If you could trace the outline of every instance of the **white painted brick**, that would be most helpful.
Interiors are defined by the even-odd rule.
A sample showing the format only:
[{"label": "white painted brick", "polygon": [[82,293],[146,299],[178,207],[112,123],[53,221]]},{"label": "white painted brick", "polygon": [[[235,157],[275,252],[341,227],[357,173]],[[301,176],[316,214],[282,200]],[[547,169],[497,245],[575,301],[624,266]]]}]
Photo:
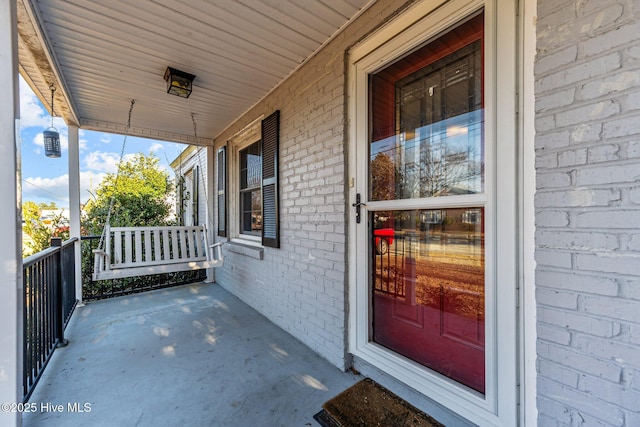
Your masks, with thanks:
[{"label": "white painted brick", "polygon": [[629,71],[625,70],[617,73],[608,75],[595,81],[589,82],[582,86],[580,93],[580,99],[584,100],[613,94],[630,88],[637,87],[640,83],[640,72],[636,71]]},{"label": "white painted brick", "polygon": [[590,142],[597,142],[601,140],[602,124],[600,123],[595,123],[582,123],[575,126],[571,132],[571,140],[572,144]]},{"label": "white painted brick", "polygon": [[552,306],[570,309],[577,309],[578,303],[578,293],[567,292],[551,289],[538,288],[536,291],[536,300],[539,306],[542,305]]},{"label": "white painted brick", "polygon": [[612,210],[590,211],[580,212],[575,215],[571,222],[574,227],[583,228],[627,229],[631,228],[640,229],[640,210],[630,210]]},{"label": "white painted brick", "polygon": [[620,324],[613,322],[604,320],[596,319],[591,316],[580,314],[573,312],[555,308],[547,308],[539,307],[538,312],[538,320],[551,325],[555,325],[565,330],[577,331],[600,337],[609,338],[620,334]]},{"label": "white painted brick", "polygon": [[584,188],[568,191],[546,192],[538,192],[536,195],[536,206],[540,208],[549,207],[586,207],[609,206],[620,200],[621,196],[620,191],[615,189],[585,189]]},{"label": "white painted brick", "polygon": [[[569,345],[571,341],[571,333],[564,329],[542,323],[540,323],[545,321],[543,320],[537,324],[537,334],[538,340],[550,342],[563,345]],[[538,309],[539,315],[540,313],[540,309]]]},{"label": "white painted brick", "polygon": [[582,353],[571,347],[548,343],[538,342],[538,356],[551,362],[557,364],[585,373],[614,382],[619,382],[622,375],[622,369],[616,362],[609,360],[604,360]]},{"label": "white painted brick", "polygon": [[640,134],[640,120],[630,120],[626,117],[620,119],[614,120],[609,120],[604,123],[603,128],[603,138],[613,138],[631,136]]},{"label": "white painted brick", "polygon": [[[574,0],[558,0],[556,1],[540,1],[537,6],[538,19],[539,23],[544,23],[548,25],[566,22],[567,19],[575,19],[576,15],[575,4]],[[559,13],[560,13],[559,17],[553,18]]]},{"label": "white painted brick", "polygon": [[536,250],[535,258],[537,265],[553,267],[566,268],[571,268],[572,264],[572,256],[570,253],[558,251],[554,251]]},{"label": "white painted brick", "polygon": [[638,165],[634,163],[635,164],[617,164],[608,166],[584,168],[577,171],[576,176],[576,185],[581,186],[587,186],[605,184],[630,183],[637,182],[640,178],[640,172],[638,169]]},{"label": "white painted brick", "polygon": [[538,389],[539,393],[545,396],[554,398],[558,403],[567,405],[581,412],[591,416],[597,419],[611,423],[611,425],[620,426],[624,426],[624,415],[620,409],[612,404],[598,399],[590,399],[587,394],[576,390],[566,386],[544,378],[539,378],[538,383]]},{"label": "white painted brick", "polygon": [[576,64],[570,67],[558,72],[542,78],[536,81],[536,92],[540,93],[560,89],[577,82],[604,75],[621,67],[621,55],[617,51],[590,61]]},{"label": "white painted brick", "polygon": [[640,252],[640,234],[634,234],[629,236],[628,249],[629,250],[633,251]]},{"label": "white painted brick", "polygon": [[640,23],[635,23],[628,25],[626,25],[595,38],[590,39],[580,44],[584,55],[589,56],[599,54],[603,52],[609,52],[616,48],[628,43],[633,40],[637,40],[638,36],[640,33]]},{"label": "white painted brick", "polygon": [[570,387],[576,389],[578,388],[578,383],[580,376],[577,372],[569,368],[552,363],[544,359],[538,360],[538,371],[543,377],[552,378],[559,383]]},{"label": "white painted brick", "polygon": [[585,121],[606,119],[620,113],[621,109],[618,103],[611,101],[603,101],[594,104],[573,109],[563,109],[563,111],[556,114],[556,122],[559,127],[569,126],[579,124]]},{"label": "white painted brick", "polygon": [[638,407],[637,406],[634,410],[624,411],[626,424],[624,425],[631,426],[640,426],[640,411],[638,411]]},{"label": "white painted brick", "polygon": [[588,296],[584,298],[583,305],[585,312],[601,317],[640,324],[640,300],[626,300],[619,298],[613,298]]},{"label": "white painted brick", "polygon": [[535,126],[537,132],[543,132],[548,131],[555,128],[555,117],[552,115],[542,116],[544,115],[536,115]]},{"label": "white painted brick", "polygon": [[536,242],[539,247],[544,248],[560,249],[581,250],[614,250],[620,247],[617,234],[569,231],[562,231],[554,230],[552,231],[538,231],[536,234]]},{"label": "white painted brick", "polygon": [[574,103],[575,99],[575,95],[576,89],[572,88],[567,90],[556,92],[551,94],[550,95],[540,99],[536,103],[536,111],[543,112],[548,110],[552,110],[568,106]]},{"label": "white painted brick", "polygon": [[638,350],[636,346],[613,340],[600,339],[589,336],[577,336],[575,342],[576,349],[600,359],[614,361],[618,364],[623,364],[632,366],[636,368],[640,368],[640,359],[638,356]]},{"label": "white painted brick", "polygon": [[640,58],[640,46],[635,45],[630,47],[629,48],[626,52],[628,57],[634,60],[639,60]]},{"label": "white painted brick", "polygon": [[545,56],[536,62],[535,67],[535,74],[544,74],[562,67],[572,64],[577,58],[578,52],[577,45],[573,45],[553,53]]},{"label": "white painted brick", "polygon": [[584,293],[613,296],[617,296],[618,292],[619,286],[616,280],[608,277],[591,276],[574,272],[557,272],[541,270],[537,272],[537,285],[545,288],[549,288],[566,291],[576,291]]},{"label": "white painted brick", "polygon": [[539,421],[538,425],[543,426],[550,426],[557,427],[561,425],[570,425],[572,421],[571,412],[567,406],[559,404],[557,401],[543,397],[539,397],[537,409],[539,413]]},{"label": "white painted brick", "polygon": [[633,410],[638,410],[640,407],[640,393],[626,388],[624,385],[603,380],[585,375],[580,378],[579,389],[600,399],[616,404],[624,409]]},{"label": "white painted brick", "polygon": [[546,189],[555,188],[567,187],[571,185],[571,178],[569,173],[565,172],[558,172],[554,173],[542,173],[538,175],[536,182],[537,187]]},{"label": "white painted brick", "polygon": [[[539,426],[552,427],[570,427],[570,424],[559,421],[554,417],[549,416],[545,413],[539,412],[537,421]],[[568,410],[567,411],[567,416],[570,416]]]},{"label": "white painted brick", "polygon": [[536,149],[555,149],[569,146],[571,143],[571,132],[567,130],[568,131],[557,132],[540,135],[536,140]]},{"label": "white painted brick", "polygon": [[568,211],[545,210],[536,213],[535,222],[538,227],[564,227],[569,225],[569,216],[567,212]]},{"label": "white painted brick", "polygon": [[580,33],[592,36],[595,34],[601,34],[603,33],[602,29],[609,27],[617,21],[624,12],[623,6],[619,4],[612,4],[602,3],[598,4],[587,0],[577,6],[578,16],[580,18],[585,18],[586,22],[581,23],[580,28]]},{"label": "white painted brick", "polygon": [[565,151],[558,153],[558,166],[563,167],[583,165],[587,163],[587,157],[588,153],[587,149],[577,149],[575,150]]},{"label": "white painted brick", "polygon": [[629,194],[631,203],[636,204],[640,204],[640,187],[636,188],[634,188],[630,190]]},{"label": "white painted brick", "polygon": [[[625,97],[623,104],[623,111],[631,111],[640,109],[640,93],[634,92]],[[640,71],[637,71],[633,74],[640,80]],[[640,83],[637,85],[636,86],[640,85]]]},{"label": "white painted brick", "polygon": [[587,151],[587,161],[591,164],[595,163],[608,162],[619,160],[620,158],[619,154],[620,148],[619,146],[611,144],[602,145],[590,148]]},{"label": "white painted brick", "polygon": [[554,168],[558,166],[558,158],[557,153],[551,153],[539,154],[536,156],[535,163],[537,170],[544,169]]},{"label": "white painted brick", "polygon": [[640,255],[636,254],[610,254],[606,253],[590,254],[583,254],[581,253],[576,255],[576,265],[578,269],[585,271],[589,271],[640,276]]}]

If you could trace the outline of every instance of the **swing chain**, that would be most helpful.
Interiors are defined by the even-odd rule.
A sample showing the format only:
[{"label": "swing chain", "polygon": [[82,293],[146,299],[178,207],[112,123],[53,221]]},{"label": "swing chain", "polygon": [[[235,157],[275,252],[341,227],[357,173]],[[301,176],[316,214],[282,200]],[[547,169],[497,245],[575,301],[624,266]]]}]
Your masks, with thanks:
[{"label": "swing chain", "polygon": [[[121,149],[117,170],[113,186],[117,189],[117,186],[120,174],[126,147],[126,143],[129,132],[130,131],[132,114],[135,102],[135,98],[131,100],[130,108],[128,114],[128,119],[127,124],[124,135],[123,143]],[[116,192],[114,191],[110,200],[109,206],[105,223],[98,246],[99,249],[104,249],[103,246],[105,238],[106,233],[106,229],[110,224],[110,220],[115,199]]]},{"label": "swing chain", "polygon": [[197,127],[195,119],[195,117],[194,113],[191,113],[191,116],[193,125],[194,139],[194,143],[198,144],[197,143]]}]

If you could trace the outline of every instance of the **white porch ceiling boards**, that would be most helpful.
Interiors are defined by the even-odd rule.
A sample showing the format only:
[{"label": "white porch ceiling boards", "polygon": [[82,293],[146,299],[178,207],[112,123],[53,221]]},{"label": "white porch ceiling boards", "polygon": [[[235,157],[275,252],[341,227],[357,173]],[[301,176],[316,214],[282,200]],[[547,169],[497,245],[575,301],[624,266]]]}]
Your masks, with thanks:
[{"label": "white porch ceiling boards", "polygon": [[[18,0],[21,72],[48,105],[49,84],[54,80],[62,89],[56,92],[56,109],[71,123],[78,121],[81,128],[123,133],[131,99],[135,100],[131,134],[181,142],[194,142],[191,112],[196,116],[199,143],[205,144],[262,98],[375,0],[39,0]],[[193,92],[187,100],[167,94],[163,73],[168,66],[196,75]],[[45,55],[54,69],[43,66]]]}]

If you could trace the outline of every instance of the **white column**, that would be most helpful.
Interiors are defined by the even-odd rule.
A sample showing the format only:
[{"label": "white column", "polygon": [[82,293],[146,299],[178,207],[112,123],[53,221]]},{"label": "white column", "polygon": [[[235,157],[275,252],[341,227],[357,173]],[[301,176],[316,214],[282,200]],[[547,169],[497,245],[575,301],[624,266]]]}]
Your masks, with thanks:
[{"label": "white column", "polygon": [[[0,157],[2,164],[0,171],[0,180],[3,184],[0,188],[0,222],[6,226],[0,248],[0,403],[20,402],[22,398],[22,275],[21,194],[18,190],[21,183],[20,162],[18,70],[17,49],[17,31],[16,4],[15,0],[0,0],[0,75],[7,77],[0,79],[0,133]],[[12,427],[21,425],[21,416],[17,413],[7,412],[0,410],[0,425]]]},{"label": "white column", "polygon": [[79,146],[79,129],[77,125],[68,124],[68,138],[69,148],[68,152],[69,190],[70,230],[70,238],[77,237],[79,241],[75,243],[75,254],[76,296],[82,303],[82,283],[81,270],[82,266],[81,257],[81,245],[79,240],[81,235],[80,220],[81,215],[80,198],[80,179]]},{"label": "white column", "polygon": [[[215,154],[213,146],[207,146],[206,151],[206,212],[207,228],[209,236],[208,237],[210,244],[214,244],[216,234],[214,216],[214,201],[216,194],[214,186],[215,180]],[[207,282],[215,282],[215,268],[207,269]]]}]

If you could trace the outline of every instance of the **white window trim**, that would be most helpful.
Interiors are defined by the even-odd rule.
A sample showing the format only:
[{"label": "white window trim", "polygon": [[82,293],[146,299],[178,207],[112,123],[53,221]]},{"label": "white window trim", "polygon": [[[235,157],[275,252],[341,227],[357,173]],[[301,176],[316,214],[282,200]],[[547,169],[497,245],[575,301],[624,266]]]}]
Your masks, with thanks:
[{"label": "white window trim", "polygon": [[[486,247],[487,283],[486,294],[487,308],[485,321],[486,335],[486,392],[484,396],[369,341],[368,320],[369,316],[368,287],[358,280],[358,273],[354,267],[349,271],[350,287],[349,351],[356,356],[388,373],[423,394],[473,422],[483,425],[516,425],[518,421],[517,406],[517,271],[517,191],[516,96],[516,0],[500,1],[500,8],[495,0],[458,0],[437,2],[425,0],[413,6],[351,50],[349,62],[350,176],[354,184],[350,189],[350,203],[355,200],[355,194],[363,189],[367,181],[366,168],[357,166],[357,143],[367,138],[368,102],[368,75],[439,34],[483,6],[485,10],[485,135],[487,174],[485,184],[487,218],[493,218],[486,223],[487,243]],[[366,250],[357,249],[358,238],[354,215],[349,215],[350,231],[349,266],[366,265]],[[499,163],[502,176],[514,178],[496,180],[494,174]],[[504,254],[511,254],[512,262],[501,262]],[[494,285],[495,280],[501,280],[500,291]],[[497,199],[502,202],[497,210]],[[497,51],[501,62],[497,63]]]},{"label": "white window trim", "polygon": [[261,122],[264,117],[260,116],[254,120],[233,136],[229,141],[227,150],[228,180],[227,184],[228,198],[228,233],[230,241],[253,246],[262,247],[261,236],[240,233],[239,216],[240,207],[239,192],[240,192],[239,173],[239,169],[240,151],[254,143],[261,140]]}]

